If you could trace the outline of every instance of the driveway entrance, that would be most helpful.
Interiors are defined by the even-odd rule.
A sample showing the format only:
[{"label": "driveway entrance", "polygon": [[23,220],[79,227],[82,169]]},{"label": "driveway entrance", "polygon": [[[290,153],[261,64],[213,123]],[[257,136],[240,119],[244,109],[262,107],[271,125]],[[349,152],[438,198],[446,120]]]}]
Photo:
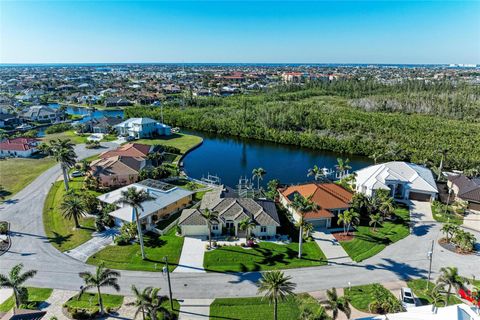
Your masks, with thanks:
[{"label": "driveway entrance", "polygon": [[203,268],[204,255],[205,249],[205,244],[203,241],[202,243],[203,237],[193,237],[187,236],[184,238],[184,242],[178,266],[173,272],[177,273],[184,272],[206,272]]}]

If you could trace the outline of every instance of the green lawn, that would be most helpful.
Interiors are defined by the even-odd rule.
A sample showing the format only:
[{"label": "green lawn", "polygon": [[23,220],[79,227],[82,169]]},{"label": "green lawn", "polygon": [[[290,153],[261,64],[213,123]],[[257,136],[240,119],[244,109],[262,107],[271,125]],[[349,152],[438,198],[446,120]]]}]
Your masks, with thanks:
[{"label": "green lawn", "polygon": [[[210,308],[210,319],[243,320],[264,320],[273,318],[273,304],[269,304],[268,300],[257,297],[250,298],[223,298],[215,299]],[[279,302],[278,309],[278,320],[286,320],[299,319],[300,313],[299,304],[297,299],[292,297],[283,302]],[[306,294],[296,296],[300,299],[308,299],[306,303],[319,304],[312,297]]]},{"label": "green lawn", "polygon": [[375,301],[375,293],[377,292],[383,297],[391,296],[391,298],[397,299],[397,297],[394,297],[392,293],[380,284],[367,284],[369,285],[354,286],[350,288],[345,288],[344,293],[349,299],[352,306],[357,309],[364,312],[369,312],[369,306],[371,302]]},{"label": "green lawn", "polygon": [[9,158],[4,160],[0,160],[0,185],[5,189],[4,195],[6,199],[10,198],[29,184],[45,171],[56,163],[54,159],[50,157],[43,158]]},{"label": "green lawn", "polygon": [[172,214],[166,219],[158,222],[157,221],[156,227],[158,230],[162,230],[168,226],[175,220],[180,217],[181,213],[181,211],[179,211]]},{"label": "green lawn", "polygon": [[[408,287],[411,288],[414,294],[420,301],[424,305],[432,304],[433,300],[431,299],[430,294],[435,286],[435,284],[424,279],[414,279],[416,280],[411,280],[407,282]],[[449,305],[458,304],[463,302],[453,294],[450,297]],[[443,303],[440,303],[439,306],[443,306]],[[429,286],[427,290],[427,283],[429,283]],[[453,291],[455,289],[452,289],[452,293]]]},{"label": "green lawn", "polygon": [[453,207],[449,205],[445,211],[445,205],[437,201],[434,201],[431,206],[432,212],[433,217],[436,221],[444,223],[449,222],[453,223],[457,225],[462,225],[463,223],[463,219],[464,219],[462,215],[459,215],[453,212],[452,208]]},{"label": "green lawn", "polygon": [[[80,224],[83,228],[75,229],[73,220],[68,220],[64,218],[61,212],[60,207],[65,191],[63,181],[57,181],[53,185],[48,194],[44,204],[43,215],[43,219],[45,231],[50,242],[60,251],[66,251],[74,248],[91,239],[91,235],[95,230],[95,223],[94,218],[84,218],[80,219]],[[82,186],[83,177],[71,179],[69,186],[70,188],[79,190]]]},{"label": "green lawn", "polygon": [[[91,311],[99,311],[98,298],[98,293],[91,293],[87,292],[82,295],[80,299],[78,299],[78,295],[72,296],[63,306],[75,309],[85,309]],[[103,304],[105,309],[116,309],[120,308],[123,303],[124,297],[120,295],[102,294]]]},{"label": "green lawn", "polygon": [[306,267],[326,265],[327,261],[325,256],[316,243],[312,241],[303,244],[302,259],[297,259],[298,251],[298,243],[293,242],[287,245],[282,245],[266,242],[260,242],[255,248],[247,249],[237,246],[225,246],[205,253],[204,260],[204,267],[207,271],[228,272],[239,272],[260,271],[281,269]]},{"label": "green lawn", "polygon": [[[27,287],[28,293],[28,301],[23,307],[30,309],[36,309],[39,304],[49,298],[53,290],[49,288],[43,288]],[[7,312],[13,308],[15,304],[14,301],[13,296],[11,296],[0,305],[0,312]]]},{"label": "green lawn", "polygon": [[190,149],[202,141],[201,137],[190,135],[179,133],[170,135],[161,138],[151,139],[142,139],[134,141],[137,143],[152,145],[163,145],[175,147],[179,149],[183,153],[187,152]]},{"label": "green lawn", "polygon": [[402,239],[409,235],[409,209],[402,207],[395,209],[395,213],[398,217],[396,221],[385,221],[380,228],[379,226],[374,233],[371,227],[362,225],[357,227],[354,233],[355,237],[353,240],[340,242],[342,246],[349,255],[354,261],[359,262],[375,255],[382,251],[386,246]]},{"label": "green lawn", "polygon": [[86,143],[87,139],[90,134],[78,135],[72,130],[68,130],[68,131],[57,133],[51,134],[47,134],[43,137],[41,138],[42,142],[48,143],[49,142],[55,139],[69,139],[75,144],[79,144]]},{"label": "green lawn", "polygon": [[147,257],[146,261],[141,258],[140,244],[135,244],[124,246],[109,246],[89,257],[87,263],[97,265],[104,263],[106,267],[117,269],[149,271],[161,271],[164,265],[163,260],[164,256],[168,256],[169,266],[170,271],[174,270],[178,263],[183,245],[184,238],[175,236],[175,227],[165,235],[160,237],[152,234],[147,234],[144,236],[145,250]]}]

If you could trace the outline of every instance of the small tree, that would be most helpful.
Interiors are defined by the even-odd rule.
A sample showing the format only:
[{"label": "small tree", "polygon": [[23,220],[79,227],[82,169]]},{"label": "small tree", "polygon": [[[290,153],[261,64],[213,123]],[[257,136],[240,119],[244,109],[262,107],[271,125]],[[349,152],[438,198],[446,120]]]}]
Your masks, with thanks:
[{"label": "small tree", "polygon": [[360,220],[360,214],[356,212],[351,209],[347,210],[346,210],[338,215],[338,221],[339,223],[343,223],[344,227],[344,234],[347,235],[351,227],[357,224],[359,224]]},{"label": "small tree", "polygon": [[289,206],[296,211],[298,215],[298,219],[296,224],[299,229],[299,247],[298,258],[301,259],[302,255],[303,231],[306,222],[305,219],[305,214],[308,212],[313,211],[318,209],[318,205],[317,205],[311,201],[311,197],[306,198],[301,195],[296,193],[293,200]]},{"label": "small tree", "polygon": [[441,231],[445,234],[447,242],[450,242],[452,238],[459,229],[460,228],[456,225],[452,223],[448,222],[449,223],[446,223],[442,226]]},{"label": "small tree", "polygon": [[16,264],[11,270],[8,275],[0,274],[0,288],[5,288],[12,289],[13,293],[13,296],[16,308],[18,309],[22,303],[26,301],[28,297],[28,293],[27,288],[23,287],[23,285],[28,279],[32,278],[36,275],[37,271],[33,270],[26,271],[25,273],[21,273],[23,268],[23,264]]},{"label": "small tree", "polygon": [[279,271],[271,271],[263,273],[262,277],[259,281],[258,293],[263,294],[264,298],[268,299],[270,303],[274,303],[274,320],[277,320],[278,316],[278,301],[284,301],[290,296],[294,295],[293,291],[296,286],[291,280],[291,276],[285,276],[283,272]]},{"label": "small tree", "polygon": [[240,231],[241,230],[246,231],[246,243],[250,236],[251,230],[256,227],[257,224],[252,220],[250,218],[246,218],[242,220],[241,220],[239,224]]},{"label": "small tree", "polygon": [[141,292],[132,284],[132,291],[135,297],[135,301],[127,304],[128,305],[137,307],[134,317],[135,319],[141,312],[144,317],[146,312],[151,320],[158,320],[158,313],[162,313],[163,316],[162,319],[170,319],[171,313],[169,310],[162,306],[162,303],[168,299],[166,296],[160,296],[159,294],[160,288],[147,287]]},{"label": "small tree", "polygon": [[339,297],[337,293],[336,288],[332,288],[331,290],[327,290],[327,297],[326,308],[332,312],[332,318],[335,320],[338,316],[339,312],[342,311],[347,317],[349,320],[351,313],[351,309],[350,307],[348,298],[346,296],[340,297]]},{"label": "small tree", "polygon": [[373,231],[376,231],[376,226],[381,224],[383,222],[383,218],[380,213],[376,213],[378,214],[372,214],[368,217],[370,217],[369,225],[372,226],[373,226]]},{"label": "small tree", "polygon": [[74,150],[74,144],[68,139],[64,140],[59,139],[55,140],[52,140],[48,148],[49,154],[51,154],[60,165],[62,170],[65,188],[68,192],[69,184],[68,169],[72,168],[76,162],[76,154]]},{"label": "small tree", "polygon": [[80,299],[83,294],[88,290],[95,288],[97,289],[98,298],[98,302],[100,310],[100,314],[103,315],[105,314],[102,296],[100,288],[104,287],[111,287],[117,291],[119,291],[120,287],[118,284],[118,278],[120,277],[120,273],[116,271],[106,268],[101,264],[96,268],[96,272],[93,274],[90,272],[82,272],[78,275],[84,280],[85,284],[81,289],[78,298]]},{"label": "small tree", "polygon": [[253,169],[252,174],[253,178],[256,178],[257,180],[257,189],[260,190],[260,185],[259,187],[260,180],[263,180],[263,178],[266,174],[267,173],[264,169],[260,167],[261,168],[257,168]]},{"label": "small tree", "polygon": [[75,224],[75,228],[80,228],[79,219],[85,216],[86,212],[84,203],[81,198],[76,195],[66,195],[61,203],[60,208],[64,217],[68,219],[73,219]]},{"label": "small tree", "polygon": [[209,231],[209,246],[211,249],[211,241],[212,225],[213,223],[217,223],[219,222],[218,218],[218,214],[216,211],[212,211],[207,208],[201,213],[201,215],[205,220],[207,223]]},{"label": "small tree", "polygon": [[442,267],[440,270],[440,275],[437,280],[437,284],[443,287],[447,287],[446,292],[447,295],[446,300],[446,304],[448,305],[450,301],[450,297],[452,288],[459,290],[463,285],[466,281],[466,279],[462,277],[458,274],[458,269],[455,267]]}]

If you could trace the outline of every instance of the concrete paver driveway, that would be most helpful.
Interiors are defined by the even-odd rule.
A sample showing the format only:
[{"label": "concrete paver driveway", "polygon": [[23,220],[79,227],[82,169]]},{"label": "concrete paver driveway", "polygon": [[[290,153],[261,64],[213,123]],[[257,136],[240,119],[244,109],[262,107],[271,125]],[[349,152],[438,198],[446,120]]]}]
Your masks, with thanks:
[{"label": "concrete paver driveway", "polygon": [[352,263],[352,260],[340,244],[330,232],[326,230],[317,230],[312,233],[312,237],[323,252],[327,258],[328,262],[341,263]]},{"label": "concrete paver driveway", "polygon": [[185,237],[180,259],[177,268],[173,271],[177,273],[194,272],[206,272],[203,268],[204,255],[205,249],[205,243],[203,242],[201,237]]},{"label": "concrete paver driveway", "polygon": [[86,262],[90,256],[96,253],[107,246],[113,243],[114,236],[115,236],[119,233],[117,229],[112,228],[106,230],[102,232],[96,232],[92,234],[92,239],[73,249],[66,252],[65,253],[71,257],[82,262]]}]

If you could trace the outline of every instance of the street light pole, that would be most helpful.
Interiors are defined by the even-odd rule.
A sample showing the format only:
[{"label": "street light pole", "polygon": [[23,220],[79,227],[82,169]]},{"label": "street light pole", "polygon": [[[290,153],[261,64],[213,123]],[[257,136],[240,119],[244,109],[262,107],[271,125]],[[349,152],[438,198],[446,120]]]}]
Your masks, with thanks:
[{"label": "street light pole", "polygon": [[166,273],[167,277],[169,292],[169,297],[171,309],[173,312],[174,308],[173,306],[172,291],[171,286],[170,275],[168,267],[168,258],[166,255],[164,258],[165,265],[163,269],[163,272]]},{"label": "street light pole", "polygon": [[429,285],[431,276],[432,260],[433,258],[434,240],[432,240],[431,248],[429,252],[428,251],[427,256],[429,260],[429,266],[428,277],[427,286],[427,290],[429,289]]}]

